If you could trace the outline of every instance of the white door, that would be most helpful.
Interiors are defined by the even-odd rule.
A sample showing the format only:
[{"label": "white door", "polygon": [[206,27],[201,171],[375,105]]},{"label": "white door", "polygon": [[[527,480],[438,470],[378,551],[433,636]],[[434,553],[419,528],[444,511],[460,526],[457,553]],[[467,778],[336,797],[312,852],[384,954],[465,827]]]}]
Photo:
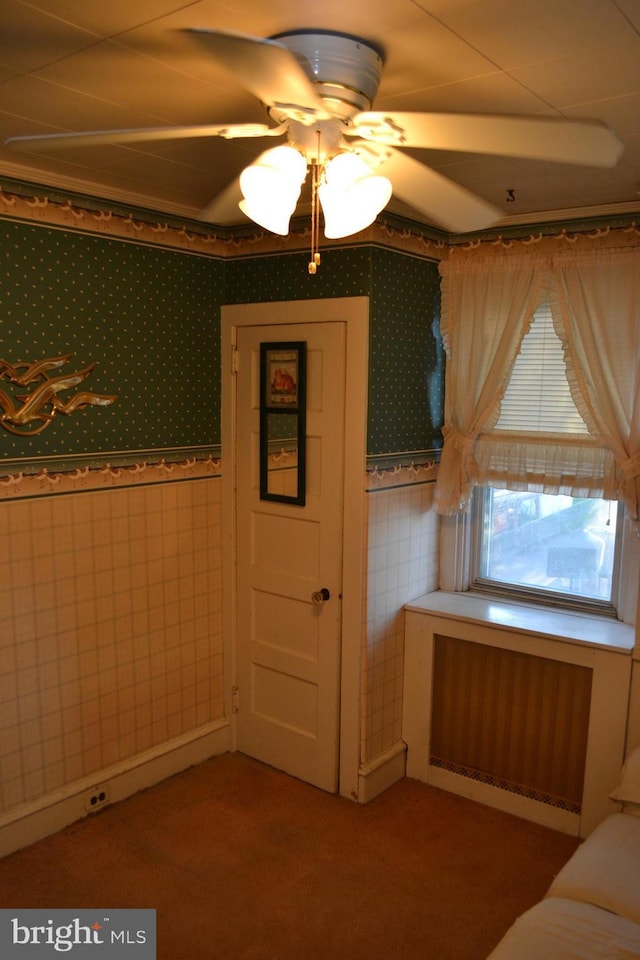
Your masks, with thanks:
[{"label": "white door", "polygon": [[[338,789],[340,676],[342,596],[345,379],[345,324],[340,322],[312,323],[244,327],[238,329],[236,390],[237,698],[238,749],[332,793]],[[306,486],[304,506],[260,499],[260,343],[305,341],[307,358],[306,443]],[[297,469],[292,452],[279,453],[276,445],[275,459],[281,456],[284,476]],[[326,590],[324,601],[315,595]]]}]

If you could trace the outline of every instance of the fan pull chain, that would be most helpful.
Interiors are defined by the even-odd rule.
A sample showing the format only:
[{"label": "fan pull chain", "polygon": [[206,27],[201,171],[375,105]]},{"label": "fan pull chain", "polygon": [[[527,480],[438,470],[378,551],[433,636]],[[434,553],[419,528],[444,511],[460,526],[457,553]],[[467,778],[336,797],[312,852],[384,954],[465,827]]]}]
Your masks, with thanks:
[{"label": "fan pull chain", "polygon": [[317,158],[311,160],[312,174],[312,200],[311,223],[311,258],[307,268],[310,275],[315,275],[322,259],[319,252],[319,224],[320,214],[318,186],[319,188],[322,171],[322,165],[320,161],[320,131],[317,131],[318,145]]},{"label": "fan pull chain", "polygon": [[311,185],[312,189],[311,204],[311,257],[308,266],[308,270],[309,274],[314,275],[317,271],[318,261],[315,259],[320,257],[317,251],[317,230],[318,208],[318,195],[317,191],[318,183],[318,164],[314,158],[311,162],[311,167],[312,181]]}]

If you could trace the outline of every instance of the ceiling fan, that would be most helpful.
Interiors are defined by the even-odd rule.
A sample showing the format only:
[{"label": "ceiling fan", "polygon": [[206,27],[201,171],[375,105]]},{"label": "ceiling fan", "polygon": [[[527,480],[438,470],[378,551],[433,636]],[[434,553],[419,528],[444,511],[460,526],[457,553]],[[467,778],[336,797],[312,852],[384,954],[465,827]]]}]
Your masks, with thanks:
[{"label": "ceiling fan", "polygon": [[[246,138],[284,138],[284,145],[265,151],[199,215],[203,221],[220,224],[237,222],[238,205],[251,218],[277,233],[286,234],[307,172],[312,170],[314,215],[322,205],[327,236],[347,236],[372,222],[393,193],[431,221],[452,232],[461,233],[488,228],[504,215],[500,209],[407,154],[403,148],[457,151],[603,167],[615,166],[623,146],[607,126],[597,121],[487,114],[371,111],[382,75],[383,57],[372,43],[336,31],[296,30],[265,38],[215,30],[193,29],[185,31],[264,104],[271,123],[182,126],[12,137],[5,144],[17,150],[36,151],[85,146],[201,137]],[[279,206],[275,219],[263,208],[274,198]],[[346,211],[364,209],[364,216],[348,217]]]}]

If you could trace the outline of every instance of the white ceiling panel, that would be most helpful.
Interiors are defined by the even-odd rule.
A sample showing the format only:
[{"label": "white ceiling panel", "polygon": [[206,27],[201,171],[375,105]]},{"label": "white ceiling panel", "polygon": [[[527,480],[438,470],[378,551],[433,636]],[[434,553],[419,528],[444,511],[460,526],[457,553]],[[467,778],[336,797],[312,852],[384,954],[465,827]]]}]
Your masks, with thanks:
[{"label": "white ceiling panel", "polygon": [[173,12],[177,6],[194,6],[194,4],[176,4],[175,0],[135,0],[135,4],[128,0],[107,0],[107,2],[91,2],[91,0],[27,0],[11,0],[22,6],[27,6],[67,23],[97,34],[103,38],[111,37],[121,32],[146,23],[162,19]]},{"label": "white ceiling panel", "polygon": [[589,56],[597,52],[603,44],[612,45],[623,43],[630,32],[628,20],[610,0],[534,0],[482,0],[482,2],[462,6],[442,13],[442,21],[468,43],[480,50],[497,65],[506,70],[570,56]]},{"label": "white ceiling panel", "polygon": [[401,94],[394,98],[379,98],[377,105],[379,110],[440,111],[461,112],[460,103],[465,102],[465,112],[547,115],[553,113],[545,102],[505,73],[494,72],[429,89],[422,89]]},{"label": "white ceiling panel", "polygon": [[571,58],[565,57],[532,66],[511,69],[511,76],[542,99],[562,111],[573,107],[575,113],[580,104],[617,98],[632,92],[640,92],[640,37],[628,36],[617,47],[604,45],[591,55],[581,54]]},{"label": "white ceiling panel", "polygon": [[32,70],[49,63],[72,56],[79,51],[98,42],[100,37],[71,22],[65,21],[17,0],[3,0],[2,9],[2,44],[0,52],[0,63],[13,72],[20,73]]}]

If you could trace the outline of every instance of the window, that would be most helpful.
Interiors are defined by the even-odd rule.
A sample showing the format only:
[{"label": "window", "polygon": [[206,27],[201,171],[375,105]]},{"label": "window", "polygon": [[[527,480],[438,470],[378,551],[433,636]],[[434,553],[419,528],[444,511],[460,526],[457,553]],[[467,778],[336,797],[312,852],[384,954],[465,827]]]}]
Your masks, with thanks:
[{"label": "window", "polygon": [[616,614],[620,533],[622,525],[617,519],[622,508],[615,501],[477,487],[474,497],[472,520],[472,587],[509,594],[517,597]]},{"label": "window", "polygon": [[[476,488],[473,499],[470,586],[511,596],[616,615],[622,507],[616,502],[592,496],[576,496],[575,486],[578,472],[574,451],[578,443],[593,444],[586,425],[572,398],[565,367],[562,344],[555,331],[550,309],[547,304],[537,311],[530,329],[523,340],[502,400],[499,419],[486,439],[492,446],[494,472],[486,470],[488,486]],[[544,476],[536,466],[535,443],[558,444],[559,477],[551,478],[547,472],[550,458],[546,455]],[[584,480],[577,484],[586,488],[596,471],[589,459],[583,467]],[[497,454],[502,437],[506,454]],[[529,442],[533,445],[522,457],[520,452]]]},{"label": "window", "polygon": [[[482,549],[482,535],[491,521],[494,493],[484,494],[473,531],[471,508],[478,488],[544,497],[571,497],[571,502],[604,500],[629,505],[629,518],[625,508],[617,510],[611,574],[611,599],[621,621],[635,622],[640,550],[633,519],[640,505],[640,492],[634,468],[638,454],[637,362],[640,277],[637,252],[597,249],[585,252],[496,257],[462,257],[442,262],[442,336],[447,356],[444,441],[434,496],[434,507],[441,516],[441,590],[468,591],[480,574],[492,573],[491,555],[481,557],[485,566],[474,569],[472,544]],[[599,602],[579,597],[570,578],[568,590],[550,595],[557,604]],[[520,508],[537,516],[548,500],[535,500]],[[499,580],[497,589],[509,599],[509,581]],[[537,584],[528,596],[542,597]],[[548,569],[559,569],[557,553]]]}]

